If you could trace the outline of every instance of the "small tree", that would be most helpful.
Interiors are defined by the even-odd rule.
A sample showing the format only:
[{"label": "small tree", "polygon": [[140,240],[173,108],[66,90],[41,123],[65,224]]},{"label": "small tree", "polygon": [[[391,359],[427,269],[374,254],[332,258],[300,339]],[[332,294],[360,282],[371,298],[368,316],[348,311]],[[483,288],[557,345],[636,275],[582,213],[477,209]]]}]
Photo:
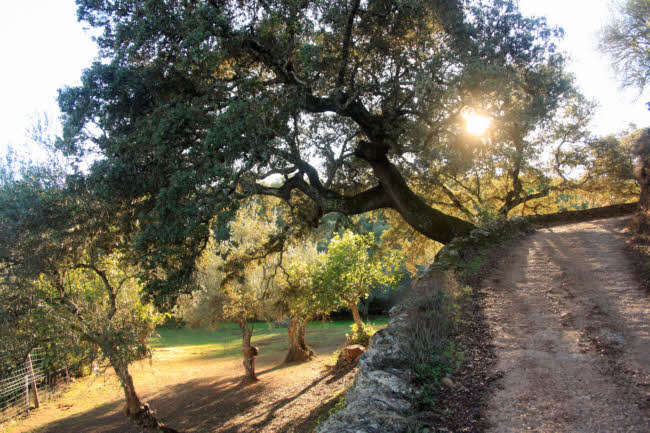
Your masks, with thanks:
[{"label": "small tree", "polygon": [[393,287],[398,283],[401,277],[400,269],[402,261],[401,255],[393,252],[381,256],[378,252],[378,247],[372,234],[362,235],[347,231],[341,236],[335,236],[329,245],[326,255],[316,264],[315,277],[316,289],[314,294],[323,305],[344,306],[351,310],[356,327],[357,333],[361,336],[365,335],[364,326],[357,305],[360,298],[367,298],[372,288],[381,285]]},{"label": "small tree", "polygon": [[[46,340],[52,341],[88,343],[99,347],[112,366],[124,390],[126,402],[125,414],[144,431],[169,433],[176,431],[160,423],[146,404],[138,398],[128,367],[131,362],[148,355],[147,337],[162,318],[152,306],[142,301],[140,281],[134,277],[138,269],[122,260],[123,246],[114,226],[121,215],[111,208],[111,202],[104,202],[88,192],[85,183],[70,175],[65,183],[65,170],[57,166],[21,166],[8,162],[2,169],[0,180],[0,279],[2,300],[20,302],[22,298],[29,298],[31,303],[2,309],[17,323],[38,322],[40,326],[33,327],[27,348]],[[22,293],[12,297],[11,293]]]},{"label": "small tree", "polygon": [[265,208],[257,201],[250,201],[236,213],[235,219],[228,225],[229,231],[228,240],[219,240],[214,232],[204,253],[198,261],[196,278],[199,288],[190,295],[184,295],[179,298],[176,310],[179,315],[192,325],[216,328],[221,322],[230,321],[237,323],[242,331],[242,354],[245,371],[244,382],[258,381],[255,371],[255,359],[259,351],[250,344],[254,328],[252,321],[269,317],[270,294],[273,289],[278,269],[279,258],[277,254],[267,252],[257,255],[260,245],[265,245],[279,231],[274,213],[265,213]]},{"label": "small tree", "polygon": [[97,346],[113,367],[125,394],[126,403],[125,412],[134,422],[145,430],[159,432],[172,432],[176,430],[165,427],[157,421],[146,404],[139,399],[128,366],[135,361],[151,355],[147,343],[147,338],[163,318],[151,304],[145,303],[141,299],[142,286],[134,276],[134,272],[119,261],[119,256],[111,256],[91,263],[78,263],[69,270],[43,274],[34,284],[33,293],[61,324],[68,327],[68,332],[80,336],[82,340]]},{"label": "small tree", "polygon": [[303,243],[290,247],[283,257],[284,271],[280,277],[281,281],[275,294],[278,299],[276,303],[280,310],[280,314],[289,316],[288,336],[289,340],[289,349],[284,362],[305,361],[310,360],[314,354],[305,341],[306,325],[309,321],[320,315],[326,315],[336,308],[314,294],[314,278],[315,264],[320,262],[322,254],[318,251],[315,243],[304,241]]}]

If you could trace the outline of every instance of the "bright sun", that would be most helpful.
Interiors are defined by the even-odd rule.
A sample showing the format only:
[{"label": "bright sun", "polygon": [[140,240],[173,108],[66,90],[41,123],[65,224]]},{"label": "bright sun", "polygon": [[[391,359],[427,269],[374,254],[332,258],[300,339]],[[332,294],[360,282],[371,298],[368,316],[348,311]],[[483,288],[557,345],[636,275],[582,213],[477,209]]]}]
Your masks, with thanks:
[{"label": "bright sun", "polygon": [[489,117],[472,112],[468,112],[462,115],[466,123],[466,128],[469,133],[473,135],[480,136],[484,134],[489,127],[491,123],[491,119]]}]

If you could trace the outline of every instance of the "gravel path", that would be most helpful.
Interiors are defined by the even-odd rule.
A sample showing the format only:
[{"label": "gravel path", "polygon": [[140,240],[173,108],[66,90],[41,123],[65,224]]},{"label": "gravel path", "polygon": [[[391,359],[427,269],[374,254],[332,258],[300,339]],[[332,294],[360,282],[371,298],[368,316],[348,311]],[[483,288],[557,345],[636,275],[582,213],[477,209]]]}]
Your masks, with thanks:
[{"label": "gravel path", "polygon": [[626,218],[616,218],[562,226],[541,230],[513,247],[502,259],[499,266],[483,284],[487,320],[493,334],[497,361],[494,373],[502,377],[495,382],[496,388],[488,404],[486,415],[490,425],[489,432],[650,432],[649,392],[650,388],[650,299],[635,280],[633,267],[624,252],[625,240],[623,233]]}]

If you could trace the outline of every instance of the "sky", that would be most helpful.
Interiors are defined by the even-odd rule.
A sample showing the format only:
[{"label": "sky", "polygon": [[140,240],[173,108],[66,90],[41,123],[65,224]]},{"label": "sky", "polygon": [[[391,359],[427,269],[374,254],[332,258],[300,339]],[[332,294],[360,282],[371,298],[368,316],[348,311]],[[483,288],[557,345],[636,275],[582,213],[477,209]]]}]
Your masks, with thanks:
[{"label": "sky", "polygon": [[[96,55],[96,49],[90,35],[76,19],[76,7],[73,0],[33,0],[28,2],[0,1],[0,51],[3,60],[0,70],[0,155],[5,153],[8,145],[25,152],[32,152],[33,148],[26,147],[26,134],[36,118],[44,113],[52,120],[56,120],[59,114],[56,102],[57,90],[61,87],[79,85],[82,70],[89,66]],[[610,0],[520,0],[521,11],[526,15],[546,16],[550,24],[564,27],[565,38],[560,47],[571,56],[570,70],[576,75],[579,86],[587,97],[597,100],[600,105],[592,125],[593,132],[600,135],[618,132],[634,122],[638,128],[650,126],[650,113],[645,106],[645,101],[650,101],[650,90],[639,97],[638,91],[621,91],[607,60],[597,50],[597,32],[608,20]]]},{"label": "sky", "polygon": [[59,115],[56,99],[58,89],[68,85],[79,85],[82,70],[90,65],[97,51],[89,33],[84,32],[82,25],[76,21],[76,8],[74,0],[33,0],[29,1],[0,1],[0,51],[2,58],[2,67],[0,67],[0,154],[4,154],[9,143],[18,150],[24,147],[26,131],[32,127],[35,118],[45,113],[55,122]]},{"label": "sky", "polygon": [[615,133],[624,129],[632,122],[639,128],[650,126],[650,114],[644,102],[650,101],[650,89],[640,96],[637,90],[621,89],[607,58],[597,50],[599,30],[609,21],[611,0],[520,0],[520,9],[524,15],[545,16],[550,25],[563,27],[566,35],[560,46],[570,57],[569,70],[575,74],[577,84],[585,96],[598,102],[599,106],[591,126],[594,133],[600,135]]}]

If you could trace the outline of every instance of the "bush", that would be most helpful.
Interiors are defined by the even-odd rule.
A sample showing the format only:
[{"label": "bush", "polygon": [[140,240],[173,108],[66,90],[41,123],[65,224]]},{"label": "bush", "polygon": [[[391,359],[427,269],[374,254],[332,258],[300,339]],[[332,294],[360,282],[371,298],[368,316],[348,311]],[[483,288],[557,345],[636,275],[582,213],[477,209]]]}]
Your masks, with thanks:
[{"label": "bush", "polygon": [[415,380],[422,394],[420,401],[423,405],[430,407],[434,405],[440,388],[440,382],[442,378],[452,375],[459,367],[463,359],[462,353],[455,341],[455,337],[460,309],[465,297],[471,293],[471,288],[461,286],[448,273],[440,272],[428,277],[425,283],[420,285],[424,290],[410,302],[409,317],[408,351],[411,368],[415,373]]},{"label": "bush", "polygon": [[409,319],[410,323],[408,339],[410,358],[415,370],[422,364],[426,363],[436,354],[441,353],[452,337],[455,327],[454,318],[456,309],[452,297],[444,290],[437,290],[419,296],[413,303],[417,306],[410,311]]},{"label": "bush", "polygon": [[348,345],[358,344],[368,348],[370,342],[370,338],[374,335],[377,330],[376,328],[369,324],[363,324],[360,328],[355,324],[350,325],[351,332],[346,334],[347,344]]}]

